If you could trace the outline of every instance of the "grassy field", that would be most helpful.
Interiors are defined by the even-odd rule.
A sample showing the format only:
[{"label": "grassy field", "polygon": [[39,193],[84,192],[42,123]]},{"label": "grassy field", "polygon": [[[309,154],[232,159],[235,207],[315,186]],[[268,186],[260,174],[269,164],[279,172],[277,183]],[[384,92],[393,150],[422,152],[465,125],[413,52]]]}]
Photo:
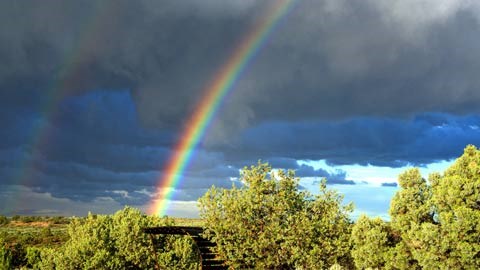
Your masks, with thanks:
[{"label": "grassy field", "polygon": [[202,227],[203,225],[204,227],[204,222],[202,219],[184,218],[173,218],[175,222],[176,225],[181,226]]},{"label": "grassy field", "polygon": [[15,221],[0,227],[0,236],[6,243],[13,244],[19,243],[26,246],[49,246],[49,247],[62,245],[61,244],[68,240],[67,229],[67,224],[51,224],[47,222],[34,222],[30,223],[16,222]]},{"label": "grassy field", "polygon": [[[55,219],[46,217],[36,217],[36,221],[30,221],[27,219],[21,217],[16,220],[11,220],[8,224],[0,225],[0,238],[7,243],[20,243],[29,246],[57,246],[62,244],[68,240],[67,227],[70,218]],[[204,224],[203,220],[199,219],[183,218],[170,218],[174,220],[174,224],[180,226],[203,226]]]}]

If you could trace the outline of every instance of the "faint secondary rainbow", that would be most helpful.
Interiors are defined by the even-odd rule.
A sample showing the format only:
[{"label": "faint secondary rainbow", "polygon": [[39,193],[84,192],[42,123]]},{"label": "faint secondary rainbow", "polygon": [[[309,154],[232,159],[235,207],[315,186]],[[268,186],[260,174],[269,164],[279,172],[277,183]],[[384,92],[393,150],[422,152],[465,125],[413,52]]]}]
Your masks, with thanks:
[{"label": "faint secondary rainbow", "polygon": [[[40,107],[39,114],[40,112],[39,120],[33,126],[29,132],[30,136],[25,145],[25,149],[29,149],[28,157],[24,158],[19,165],[20,168],[14,178],[15,184],[25,186],[29,186],[35,182],[36,173],[35,164],[38,160],[42,159],[42,148],[48,148],[53,130],[53,125],[60,112],[59,108],[64,99],[72,93],[75,84],[79,80],[80,66],[79,64],[88,51],[97,46],[96,43],[104,32],[102,25],[110,19],[109,13],[112,7],[111,3],[93,3],[91,12],[84,20],[85,22],[79,30],[75,45],[63,56],[63,60],[59,65],[51,81],[42,94],[45,98]],[[19,199],[14,199],[6,204],[9,205],[19,205],[23,202]]]},{"label": "faint secondary rainbow", "polygon": [[264,17],[255,24],[253,28],[234,51],[232,55],[229,59],[220,69],[206,89],[204,90],[204,94],[193,113],[187,121],[180,139],[177,143],[174,148],[173,154],[164,170],[163,176],[160,180],[157,189],[159,196],[152,201],[149,209],[150,213],[164,216],[174,189],[179,183],[185,169],[192,157],[193,152],[198,143],[203,137],[213,118],[220,106],[225,96],[234,88],[235,84],[256,55],[267,41],[268,38],[282,19],[292,8],[295,0],[275,0]]}]

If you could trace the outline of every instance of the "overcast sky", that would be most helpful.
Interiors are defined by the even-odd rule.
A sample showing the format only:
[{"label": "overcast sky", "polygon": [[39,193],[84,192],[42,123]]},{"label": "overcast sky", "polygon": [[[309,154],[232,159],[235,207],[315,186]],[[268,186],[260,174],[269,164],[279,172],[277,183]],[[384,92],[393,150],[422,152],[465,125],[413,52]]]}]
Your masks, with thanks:
[{"label": "overcast sky", "polygon": [[[243,166],[255,164],[260,158],[276,168],[295,169],[305,188],[315,191],[320,178],[326,177],[330,186],[339,190],[357,205],[357,211],[384,216],[395,187],[396,176],[408,166],[421,166],[425,175],[434,170],[444,170],[468,143],[480,146],[480,34],[480,2],[453,0],[368,0],[364,1],[332,0],[297,0],[294,9],[284,18],[221,105],[174,194],[169,214],[180,216],[196,216],[195,202],[210,186],[231,187]],[[7,0],[0,3],[0,214],[84,215],[88,212],[110,213],[128,204],[144,209],[155,196],[156,187],[185,123],[203,94],[205,87],[216,75],[238,45],[272,5],[281,0],[73,1],[19,1]]]}]

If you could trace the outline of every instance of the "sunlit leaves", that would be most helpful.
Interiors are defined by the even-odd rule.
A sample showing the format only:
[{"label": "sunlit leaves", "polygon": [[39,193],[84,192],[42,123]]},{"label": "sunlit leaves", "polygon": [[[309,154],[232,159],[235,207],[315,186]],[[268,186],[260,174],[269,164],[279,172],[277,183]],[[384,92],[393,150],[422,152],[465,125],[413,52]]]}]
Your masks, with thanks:
[{"label": "sunlit leaves", "polygon": [[[480,269],[480,151],[473,146],[467,146],[462,156],[442,175],[437,173],[430,175],[428,183],[422,178],[418,169],[411,169],[399,176],[400,189],[392,200],[390,209],[391,223],[386,223],[379,220],[370,220],[364,216],[358,220],[353,230],[352,239],[354,246],[352,253],[356,264],[359,268],[374,267],[383,267],[387,269]],[[378,254],[367,256],[365,251],[369,249],[379,250]],[[392,239],[394,242],[385,242],[384,239]],[[366,226],[373,223],[376,226]]]},{"label": "sunlit leaves", "polygon": [[221,257],[234,267],[246,266],[262,269],[280,268],[319,269],[331,266],[338,262],[349,265],[349,245],[350,225],[347,214],[352,210],[352,206],[342,206],[342,197],[335,192],[326,188],[325,181],[321,183],[319,195],[315,196],[305,191],[298,191],[298,180],[293,171],[273,171],[271,167],[266,164],[259,164],[243,170],[240,178],[244,184],[242,188],[221,189],[213,187],[200,199],[200,210],[207,226],[207,233],[218,245],[218,251]]}]

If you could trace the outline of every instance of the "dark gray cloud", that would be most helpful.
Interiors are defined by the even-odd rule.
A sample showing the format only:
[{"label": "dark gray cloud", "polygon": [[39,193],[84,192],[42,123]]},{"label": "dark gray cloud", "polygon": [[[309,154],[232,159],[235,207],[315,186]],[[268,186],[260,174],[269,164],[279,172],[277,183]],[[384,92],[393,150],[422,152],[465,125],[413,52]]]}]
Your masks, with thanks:
[{"label": "dark gray cloud", "polygon": [[[480,5],[474,2],[421,0],[390,1],[298,0],[295,7],[268,39],[265,45],[226,98],[173,196],[179,200],[195,200],[211,185],[229,187],[241,168],[261,160],[270,162],[274,168],[295,169],[299,177],[326,177],[332,184],[351,184],[344,171],[332,172],[297,164],[297,160],[323,160],[332,165],[354,164],[399,167],[409,164],[420,165],[457,157],[467,143],[480,145],[480,124],[479,34]],[[40,194],[82,202],[106,198],[116,203],[140,204],[149,201],[186,120],[201,97],[205,88],[256,23],[276,1],[233,0],[137,1],[71,1],[48,0],[44,1],[0,1],[0,167],[0,186],[20,185]]]},{"label": "dark gray cloud", "polygon": [[320,168],[316,169],[310,166],[306,165],[300,165],[296,171],[296,176],[301,177],[307,177],[324,178],[327,180],[327,184],[355,184],[354,182],[350,180],[346,180],[346,173],[345,171],[337,170],[336,172],[332,173]]},{"label": "dark gray cloud", "polygon": [[[246,112],[252,122],[271,120],[289,121],[350,118],[359,116],[408,117],[423,112],[440,111],[458,114],[479,113],[475,104],[480,98],[478,90],[479,81],[474,72],[478,67],[476,51],[472,49],[479,41],[472,31],[478,31],[477,8],[460,6],[444,11],[433,8],[421,9],[426,14],[408,12],[434,3],[427,1],[412,1],[408,7],[398,3],[398,9],[389,10],[379,1],[339,1],[344,4],[330,4],[336,7],[327,8],[323,1],[301,1],[298,8],[280,30],[274,34],[268,45],[240,82],[228,103],[234,108],[242,106],[242,112]],[[241,113],[234,109],[223,113],[224,121],[229,122]]]},{"label": "dark gray cloud", "polygon": [[[305,177],[312,178],[326,178],[328,184],[356,184],[350,180],[346,180],[346,172],[341,170],[337,170],[333,172],[330,172],[321,168],[316,169],[311,166],[303,164],[299,164],[296,159],[292,158],[280,157],[273,157],[266,155],[262,157],[262,154],[259,152],[257,156],[261,157],[264,159],[255,160],[246,158],[232,159],[223,161],[229,164],[234,164],[228,167],[231,168],[237,167],[242,169],[247,168],[258,163],[268,163],[273,169],[290,170],[294,171],[296,177],[305,178]],[[227,149],[224,153],[229,153],[227,156],[231,154]],[[232,176],[238,176],[238,173]],[[238,172],[238,168],[234,170]],[[236,152],[235,150],[232,152]]]},{"label": "dark gray cloud", "polygon": [[381,186],[384,187],[396,187],[399,185],[395,182],[384,182],[386,183],[381,183]]},{"label": "dark gray cloud", "polygon": [[436,113],[427,113],[409,119],[362,117],[341,121],[270,122],[244,130],[237,141],[225,147],[226,159],[241,160],[250,159],[254,157],[267,160],[272,156],[287,156],[294,160],[318,160],[325,159],[329,164],[336,165],[356,164],[395,167],[400,167],[408,165],[422,166],[436,161],[452,159],[457,157],[462,153],[462,149],[468,144],[480,145],[480,115],[455,116],[450,114]]},{"label": "dark gray cloud", "polygon": [[[209,143],[215,143],[246,126],[271,120],[325,119],[358,116],[405,116],[428,111],[446,111],[454,113],[478,112],[479,93],[478,66],[478,23],[479,6],[471,2],[463,4],[451,0],[445,6],[437,5],[431,0],[395,2],[387,7],[382,1],[305,1],[298,1],[295,8],[275,32],[226,101],[216,126],[211,132]],[[199,99],[204,87],[255,23],[276,1],[211,0],[167,1],[83,1],[79,3],[49,0],[39,3],[35,1],[22,2],[6,1],[1,3],[0,55],[4,67],[0,69],[0,92],[3,100],[13,103],[37,104],[38,99],[51,103],[66,96],[90,89],[131,89],[134,95],[141,122],[150,127],[179,127]]]},{"label": "dark gray cloud", "polygon": [[[150,201],[162,175],[162,170],[171,154],[174,132],[167,130],[145,129],[139,124],[131,94],[127,91],[104,91],[98,90],[67,98],[60,103],[56,117],[48,118],[37,111],[28,113],[15,111],[14,117],[8,118],[10,127],[2,130],[5,147],[0,149],[0,184],[5,188],[14,185],[21,185],[29,187],[35,192],[46,193],[58,198],[65,198],[86,203],[101,197],[108,197],[122,204],[139,205]],[[230,177],[238,177],[238,169],[225,164],[221,153],[197,151],[196,158],[178,186],[174,198],[194,200],[213,184],[219,187],[231,187]]]},{"label": "dark gray cloud", "polygon": [[0,58],[3,64],[0,70],[0,94],[3,101],[31,106],[46,103],[57,105],[62,98],[92,89],[129,89],[133,91],[142,122],[150,126],[177,126],[191,109],[212,74],[225,59],[263,6],[249,1],[213,1],[209,4],[197,1],[173,1],[136,1],[107,1],[100,3],[93,1],[85,1],[81,3],[48,0],[41,3],[30,1],[19,3],[9,1],[1,3],[0,45]]},{"label": "dark gray cloud", "polygon": [[[119,202],[129,204],[138,204],[149,201],[162,174],[162,170],[170,156],[175,132],[167,130],[145,129],[138,122],[132,98],[128,91],[95,91],[63,100],[57,118],[41,120],[41,114],[32,112],[21,112],[11,121],[12,128],[2,131],[9,142],[5,148],[0,149],[0,173],[3,185],[25,185],[38,192],[47,192],[53,196],[87,202],[99,197],[110,197]],[[238,178],[240,168],[261,162],[269,162],[272,167],[295,170],[298,177],[326,178],[329,184],[355,184],[350,180],[346,180],[346,171],[331,172],[296,163],[298,159],[309,160],[325,159],[328,164],[354,164],[396,167],[409,164],[422,165],[435,161],[457,157],[466,144],[480,144],[480,117],[476,115],[458,116],[442,113],[427,113],[408,119],[362,117],[344,121],[290,122],[270,122],[246,129],[231,140],[229,144],[197,150],[174,194],[173,198],[181,200],[193,200],[204,193],[212,185],[229,188],[232,184],[231,179]],[[32,130],[48,134],[40,143],[36,142]],[[43,130],[34,128],[35,122],[45,126]]]}]

